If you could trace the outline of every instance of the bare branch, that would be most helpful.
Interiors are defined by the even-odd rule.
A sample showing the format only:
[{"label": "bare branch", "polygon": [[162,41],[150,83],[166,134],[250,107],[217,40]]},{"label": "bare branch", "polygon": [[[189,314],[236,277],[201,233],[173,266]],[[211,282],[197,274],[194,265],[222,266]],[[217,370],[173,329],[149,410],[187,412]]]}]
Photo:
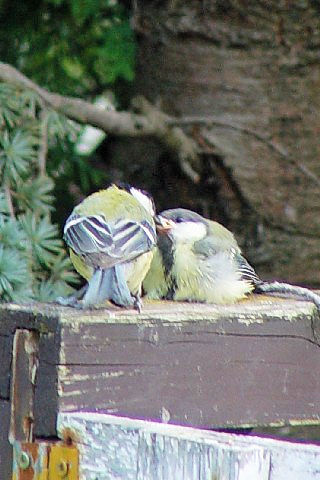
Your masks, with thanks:
[{"label": "bare branch", "polygon": [[214,125],[232,129],[254,137],[282,157],[294,165],[307,177],[320,187],[320,179],[304,165],[294,159],[280,146],[276,144],[255,130],[222,120],[216,117],[191,117],[173,118],[158,109],[142,97],[135,98],[133,104],[136,112],[127,112],[107,111],[98,106],[79,98],[63,96],[49,91],[41,87],[10,65],[0,62],[0,80],[13,84],[21,88],[26,88],[36,92],[44,103],[60,113],[80,123],[89,124],[103,130],[107,133],[119,136],[139,137],[146,136],[156,137],[171,151],[176,153],[181,170],[194,184],[200,181],[198,156],[200,149],[196,142],[185,133],[181,127],[191,125],[202,125],[207,126]]},{"label": "bare branch", "polygon": [[154,135],[154,131],[152,127],[144,116],[126,112],[122,112],[106,111],[100,107],[78,98],[63,96],[49,91],[39,86],[13,67],[11,65],[0,62],[0,80],[16,85],[21,88],[25,88],[36,92],[46,105],[74,120],[80,123],[92,125],[109,133],[121,136],[125,135],[130,136],[137,136]]},{"label": "bare branch", "polygon": [[172,151],[177,153],[181,170],[195,183],[200,182],[200,176],[196,171],[199,167],[199,163],[198,154],[199,150],[198,146],[194,140],[186,135],[181,128],[173,125],[172,118],[158,109],[144,98],[139,96],[134,99],[132,103],[134,108],[145,116],[154,127],[155,136]]},{"label": "bare branch", "polygon": [[107,111],[98,106],[92,104],[79,98],[69,97],[50,92],[36,84],[16,69],[10,65],[0,62],[0,80],[13,84],[21,88],[25,88],[36,92],[44,103],[58,112],[80,123],[89,124],[103,130],[107,133],[119,136],[139,137],[146,136],[152,136],[157,138],[172,151],[176,153],[181,169],[196,184],[200,178],[194,167],[198,164],[198,149],[196,143],[184,133],[181,128],[169,124],[170,117],[159,110],[144,99],[140,98],[136,101],[135,108],[142,113],[127,112]]}]

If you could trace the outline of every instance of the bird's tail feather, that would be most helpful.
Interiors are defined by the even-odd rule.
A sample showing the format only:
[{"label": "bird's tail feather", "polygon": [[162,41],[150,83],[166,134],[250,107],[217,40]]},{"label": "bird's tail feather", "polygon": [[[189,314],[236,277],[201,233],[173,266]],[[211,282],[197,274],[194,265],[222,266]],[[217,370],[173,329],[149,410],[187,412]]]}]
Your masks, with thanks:
[{"label": "bird's tail feather", "polygon": [[107,269],[96,269],[93,274],[89,282],[87,290],[82,301],[84,307],[100,304],[106,300],[109,300],[120,306],[133,306],[135,303],[135,299],[131,294],[127,285],[124,274],[122,265],[118,265]]},{"label": "bird's tail feather", "polygon": [[282,294],[286,296],[293,296],[298,297],[312,301],[317,307],[320,311],[320,296],[317,294],[306,288],[288,284],[279,282],[270,282],[272,283],[264,282],[260,282],[256,287],[255,291],[258,293],[266,293]]}]

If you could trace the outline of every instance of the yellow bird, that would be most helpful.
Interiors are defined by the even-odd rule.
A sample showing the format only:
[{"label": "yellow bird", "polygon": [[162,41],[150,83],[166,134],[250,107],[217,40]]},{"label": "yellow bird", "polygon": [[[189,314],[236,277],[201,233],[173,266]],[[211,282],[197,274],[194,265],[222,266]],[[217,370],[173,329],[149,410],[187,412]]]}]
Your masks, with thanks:
[{"label": "yellow bird", "polygon": [[153,248],[156,243],[156,233],[154,219],[155,212],[153,200],[146,192],[133,187],[120,187],[113,185],[107,189],[96,192],[88,197],[75,207],[72,213],[67,220],[64,229],[64,239],[69,247],[70,257],[75,268],[88,282],[85,287],[71,297],[57,299],[58,303],[65,305],[83,308],[97,305],[107,300],[124,307],[132,306],[140,311],[141,284],[150,266],[153,254]]},{"label": "yellow bird", "polygon": [[305,288],[280,282],[266,282],[260,279],[253,268],[243,256],[240,248],[233,234],[220,224],[205,218],[192,211],[180,208],[176,209],[166,210],[156,217],[156,222],[158,233],[158,242],[154,254],[150,269],[143,282],[143,290],[150,299],[167,299],[179,301],[189,301],[222,304],[230,304],[242,299],[252,292],[285,296],[297,296],[314,302],[320,310],[320,296]]}]

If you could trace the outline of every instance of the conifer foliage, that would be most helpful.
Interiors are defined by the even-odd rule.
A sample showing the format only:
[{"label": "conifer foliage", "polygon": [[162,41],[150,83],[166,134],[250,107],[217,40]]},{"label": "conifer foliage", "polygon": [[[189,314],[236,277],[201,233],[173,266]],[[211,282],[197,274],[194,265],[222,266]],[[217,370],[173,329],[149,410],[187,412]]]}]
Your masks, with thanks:
[{"label": "conifer foliage", "polygon": [[[78,282],[65,251],[58,226],[52,223],[51,214],[53,207],[53,180],[46,174],[46,155],[49,142],[55,141],[59,135],[67,135],[71,128],[66,120],[46,108],[34,93],[18,90],[9,84],[0,84],[0,300],[22,302],[32,300],[49,301],[60,295],[65,295],[72,290],[70,284]],[[64,128],[62,134],[61,122]]]}]

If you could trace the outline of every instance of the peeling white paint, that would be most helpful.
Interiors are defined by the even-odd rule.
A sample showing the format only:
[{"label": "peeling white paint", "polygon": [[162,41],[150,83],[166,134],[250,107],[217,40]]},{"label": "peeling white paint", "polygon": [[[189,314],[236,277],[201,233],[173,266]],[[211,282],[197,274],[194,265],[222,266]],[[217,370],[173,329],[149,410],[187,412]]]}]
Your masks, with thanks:
[{"label": "peeling white paint", "polygon": [[69,392],[63,391],[59,391],[61,397],[63,395],[64,397],[79,396],[83,394],[84,393],[80,390],[73,390],[71,391],[67,391]]},{"label": "peeling white paint", "polygon": [[251,436],[235,435],[131,419],[102,414],[73,412],[58,414],[58,430],[62,436],[65,428],[71,429],[79,440],[78,447],[80,451],[80,480],[264,480],[320,480],[320,446],[295,443]]},{"label": "peeling white paint", "polygon": [[171,415],[168,409],[167,409],[163,406],[161,410],[161,411],[160,415],[163,423],[169,423],[170,419],[171,419]]}]

